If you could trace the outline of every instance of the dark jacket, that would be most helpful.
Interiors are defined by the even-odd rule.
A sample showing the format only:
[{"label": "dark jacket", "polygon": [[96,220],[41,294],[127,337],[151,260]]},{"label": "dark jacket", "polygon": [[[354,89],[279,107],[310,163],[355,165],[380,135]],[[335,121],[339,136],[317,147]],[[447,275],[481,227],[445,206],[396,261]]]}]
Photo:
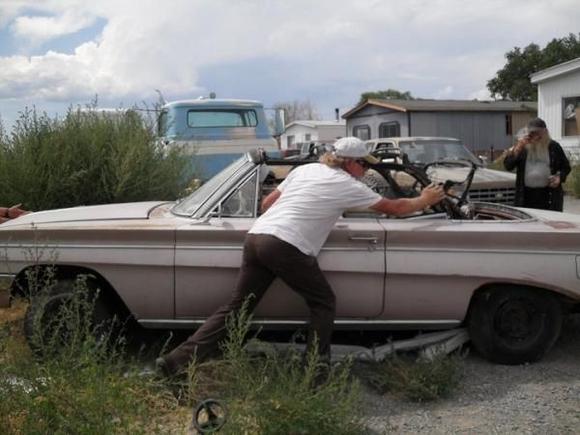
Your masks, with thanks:
[{"label": "dark jacket", "polygon": [[[559,172],[561,183],[557,188],[549,188],[546,209],[558,211],[562,211],[563,207],[563,191],[562,186],[571,170],[569,162],[560,144],[555,141],[551,140],[548,148],[550,164],[550,171],[553,176]],[[524,201],[524,188],[525,170],[527,155],[527,150],[523,149],[517,156],[513,152],[508,151],[504,160],[504,166],[509,172],[516,168],[516,183],[515,206],[525,206]]]}]

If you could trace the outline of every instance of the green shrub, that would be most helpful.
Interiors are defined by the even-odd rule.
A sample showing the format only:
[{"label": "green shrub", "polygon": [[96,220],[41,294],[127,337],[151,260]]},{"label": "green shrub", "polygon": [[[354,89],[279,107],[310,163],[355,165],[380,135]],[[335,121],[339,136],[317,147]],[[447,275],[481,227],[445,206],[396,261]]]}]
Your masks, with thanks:
[{"label": "green shrub", "polygon": [[83,205],[134,201],[175,199],[182,190],[186,181],[185,174],[187,159],[176,149],[167,152],[156,140],[152,126],[134,110],[121,111],[110,114],[99,112],[93,107],[86,110],[69,110],[64,119],[52,118],[45,113],[39,115],[35,109],[22,112],[10,134],[0,131],[0,182],[3,188],[0,192],[0,204],[23,203],[25,208],[37,210]]},{"label": "green shrub", "polygon": [[[38,341],[48,348],[42,360],[35,359],[28,353],[15,350],[15,338],[9,327],[3,326],[0,330],[0,349],[3,354],[0,360],[0,425],[2,433],[11,434],[31,433],[72,434],[151,433],[156,426],[154,422],[175,408],[175,403],[165,386],[151,377],[143,377],[138,372],[138,366],[123,357],[122,340],[103,340],[103,335],[111,337],[112,333],[99,328],[99,335],[89,325],[89,306],[93,301],[81,278],[69,305],[63,305],[55,318],[56,326],[48,328],[49,334],[39,326],[35,333],[44,338]],[[62,341],[63,331],[74,333],[69,341]]]},{"label": "green shrub", "polygon": [[449,395],[455,388],[459,382],[463,357],[459,355],[448,355],[442,354],[431,360],[422,358],[416,359],[409,357],[393,356],[387,358],[383,361],[373,364],[366,376],[369,383],[382,394],[388,392],[402,396],[411,401],[419,402],[432,401]]},{"label": "green shrub", "polygon": [[[248,330],[248,316],[241,315],[228,324],[229,336],[224,345],[224,356],[222,360],[191,365],[190,370],[190,391],[192,402],[209,397],[219,397],[226,406],[228,414],[227,421],[220,433],[229,434],[273,434],[360,434],[365,432],[361,422],[360,394],[359,385],[350,375],[350,364],[346,363],[326,370],[316,352],[310,352],[305,360],[295,352],[281,356],[272,351],[263,356],[253,356],[244,349],[244,338]],[[327,380],[321,383],[321,376]]]},{"label": "green shrub", "polygon": [[571,166],[573,167],[566,181],[563,186],[566,193],[572,194],[576,197],[580,197],[580,165]]}]

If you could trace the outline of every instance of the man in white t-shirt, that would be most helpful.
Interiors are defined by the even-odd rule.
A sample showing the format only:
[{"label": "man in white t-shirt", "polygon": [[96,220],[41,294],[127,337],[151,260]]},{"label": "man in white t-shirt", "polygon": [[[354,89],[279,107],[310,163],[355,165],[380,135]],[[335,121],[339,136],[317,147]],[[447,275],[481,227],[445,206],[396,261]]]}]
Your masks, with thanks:
[{"label": "man in white t-shirt", "polygon": [[367,163],[378,163],[377,159],[369,155],[366,147],[362,141],[354,137],[346,137],[336,141],[331,152],[324,154],[319,162],[301,166],[292,171],[280,185],[262,201],[262,214],[256,221],[246,236],[241,269],[230,301],[215,312],[192,336],[166,356],[157,360],[158,368],[168,375],[178,373],[196,356],[197,361],[205,360],[217,351],[219,343],[226,335],[225,321],[228,315],[238,311],[245,300],[249,299],[249,309],[253,310],[276,277],[281,279],[304,298],[310,310],[309,347],[316,336],[318,340],[318,351],[325,357],[329,356],[335,311],[335,295],[319,267],[316,257],[334,225],[344,211],[351,208],[369,208],[390,215],[405,215],[425,208],[441,201],[444,196],[442,187],[432,185],[425,188],[418,198],[390,200],[382,197],[357,179],[364,175]]}]

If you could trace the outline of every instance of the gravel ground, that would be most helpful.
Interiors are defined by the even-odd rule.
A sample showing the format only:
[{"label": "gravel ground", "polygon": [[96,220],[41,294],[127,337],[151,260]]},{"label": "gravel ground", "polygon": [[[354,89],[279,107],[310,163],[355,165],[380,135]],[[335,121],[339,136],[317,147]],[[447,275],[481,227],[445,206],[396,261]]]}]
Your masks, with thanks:
[{"label": "gravel ground", "polygon": [[381,397],[369,389],[365,391],[365,398],[368,404],[368,426],[374,433],[380,433],[479,434],[576,434],[580,433],[580,315],[576,314],[566,320],[561,338],[547,356],[539,363],[517,366],[504,366],[491,364],[473,353],[466,357],[461,384],[450,398],[433,403],[419,404],[388,395]]}]

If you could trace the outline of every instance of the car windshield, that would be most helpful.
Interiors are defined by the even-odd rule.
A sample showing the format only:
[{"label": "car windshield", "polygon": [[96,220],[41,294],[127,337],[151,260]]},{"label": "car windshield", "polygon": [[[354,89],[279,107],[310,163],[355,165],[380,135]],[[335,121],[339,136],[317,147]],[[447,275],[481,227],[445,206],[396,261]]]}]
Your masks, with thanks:
[{"label": "car windshield", "polygon": [[228,180],[233,179],[236,173],[237,173],[248,164],[248,160],[245,156],[235,161],[209,180],[184,199],[176,204],[172,209],[172,213],[182,216],[191,216],[217,191],[226,184]]},{"label": "car windshield", "polygon": [[416,141],[403,141],[398,144],[400,148],[408,157],[411,162],[425,164],[443,160],[465,160],[470,161],[478,165],[482,164],[460,141],[452,140],[418,140]]}]

